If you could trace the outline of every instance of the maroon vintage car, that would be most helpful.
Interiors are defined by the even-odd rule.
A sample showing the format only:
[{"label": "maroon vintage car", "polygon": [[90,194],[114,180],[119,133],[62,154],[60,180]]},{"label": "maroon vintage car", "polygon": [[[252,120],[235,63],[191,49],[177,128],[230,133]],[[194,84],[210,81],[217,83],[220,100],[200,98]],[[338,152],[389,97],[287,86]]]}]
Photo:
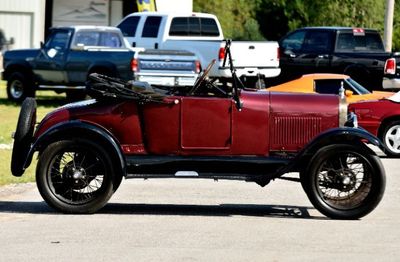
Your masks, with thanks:
[{"label": "maroon vintage car", "polygon": [[395,157],[400,157],[400,93],[396,93],[395,95],[386,99],[359,102],[350,104],[349,106],[349,110],[357,115],[359,125],[378,137],[382,140],[385,146],[384,151],[388,156]]},{"label": "maroon vintage car", "polygon": [[382,146],[378,139],[364,130],[348,126],[354,125],[353,118],[347,119],[347,103],[337,95],[294,94],[238,89],[238,79],[231,64],[234,79],[233,86],[221,87],[208,80],[206,76],[211,66],[207,67],[194,86],[188,90],[181,88],[166,90],[156,89],[144,83],[132,82],[125,83],[118,80],[99,75],[92,75],[87,89],[95,99],[66,105],[48,114],[35,129],[36,105],[34,98],[25,100],[22,106],[15,136],[11,167],[13,175],[21,176],[30,164],[34,151],[40,152],[36,175],[37,185],[42,196],[49,205],[60,211],[68,213],[92,213],[103,207],[121,183],[122,178],[204,178],[252,181],[264,186],[274,179],[281,178],[288,172],[299,172],[299,179],[288,177],[301,183],[310,200],[317,209],[328,217],[342,219],[357,219],[371,212],[381,200],[385,187],[385,173],[379,158],[365,143]]}]

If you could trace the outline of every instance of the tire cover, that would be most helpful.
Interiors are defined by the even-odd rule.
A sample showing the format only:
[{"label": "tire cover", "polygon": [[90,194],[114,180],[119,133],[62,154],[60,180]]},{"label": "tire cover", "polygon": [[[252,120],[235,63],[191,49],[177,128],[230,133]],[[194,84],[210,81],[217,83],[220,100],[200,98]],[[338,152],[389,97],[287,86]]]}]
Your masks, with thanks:
[{"label": "tire cover", "polygon": [[24,166],[30,147],[34,130],[36,119],[36,109],[37,105],[35,99],[28,97],[24,101],[21,106],[21,110],[18,119],[16,131],[14,137],[13,152],[12,150],[11,169],[13,176],[21,176],[24,171]]}]

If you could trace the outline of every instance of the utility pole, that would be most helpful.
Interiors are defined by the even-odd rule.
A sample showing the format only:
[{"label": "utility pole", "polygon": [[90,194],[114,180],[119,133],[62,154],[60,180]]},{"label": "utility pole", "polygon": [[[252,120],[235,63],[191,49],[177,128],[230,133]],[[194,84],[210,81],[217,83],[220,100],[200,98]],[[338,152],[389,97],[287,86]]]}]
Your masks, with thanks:
[{"label": "utility pole", "polygon": [[392,42],[393,28],[393,24],[394,8],[395,0],[386,0],[385,16],[384,27],[384,39],[385,51],[387,52],[391,52],[392,50]]}]

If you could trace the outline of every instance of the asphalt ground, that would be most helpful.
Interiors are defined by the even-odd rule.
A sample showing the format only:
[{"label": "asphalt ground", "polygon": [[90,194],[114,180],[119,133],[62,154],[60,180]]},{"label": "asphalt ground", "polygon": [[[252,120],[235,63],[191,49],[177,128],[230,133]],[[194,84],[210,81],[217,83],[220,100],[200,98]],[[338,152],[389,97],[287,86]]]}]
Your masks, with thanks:
[{"label": "asphalt ground", "polygon": [[277,180],[262,188],[255,184],[237,181],[221,181],[184,179],[142,180],[125,180],[107,205],[95,215],[66,215],[55,212],[44,203],[37,190],[35,184],[12,185],[0,188],[0,261],[183,261],[400,261],[400,176],[399,159],[383,159],[387,177],[387,185],[385,195],[379,206],[369,215],[359,220],[351,221],[330,220],[313,208],[299,184],[289,181]]}]

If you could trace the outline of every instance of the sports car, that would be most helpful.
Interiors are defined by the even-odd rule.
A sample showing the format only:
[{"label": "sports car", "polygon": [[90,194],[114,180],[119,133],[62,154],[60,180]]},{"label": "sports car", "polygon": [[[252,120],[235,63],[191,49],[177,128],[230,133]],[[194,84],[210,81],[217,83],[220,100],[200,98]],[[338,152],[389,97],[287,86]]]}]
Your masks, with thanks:
[{"label": "sports car", "polygon": [[394,157],[400,157],[400,93],[396,93],[396,94],[386,99],[375,100],[371,101],[365,101],[349,104],[349,111],[357,114],[358,124],[382,140],[385,146],[384,152],[389,156]]},{"label": "sports car", "polygon": [[374,100],[388,97],[394,94],[393,92],[376,91],[371,92],[358,83],[347,75],[339,74],[329,74],[308,74],[294,80],[275,86],[268,88],[269,91],[288,92],[313,93],[326,94],[339,94],[341,86],[346,90],[345,94],[346,94],[348,103],[350,103],[365,100]]}]

